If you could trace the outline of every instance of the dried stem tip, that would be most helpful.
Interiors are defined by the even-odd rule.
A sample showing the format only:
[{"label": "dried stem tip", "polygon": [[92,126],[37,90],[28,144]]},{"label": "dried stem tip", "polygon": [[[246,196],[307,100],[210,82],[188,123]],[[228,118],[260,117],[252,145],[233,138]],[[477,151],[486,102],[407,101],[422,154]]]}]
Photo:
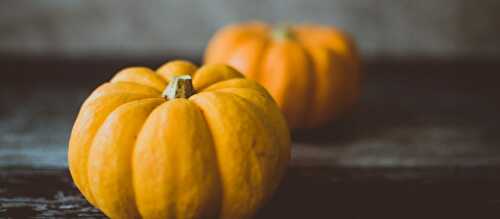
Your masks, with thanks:
[{"label": "dried stem tip", "polygon": [[293,39],[294,37],[294,35],[292,31],[290,26],[286,25],[279,25],[274,28],[273,29],[271,33],[272,37],[277,40],[282,40]]},{"label": "dried stem tip", "polygon": [[177,98],[188,98],[194,94],[195,93],[193,88],[192,81],[192,77],[189,75],[180,75],[182,76],[173,77],[163,93],[162,96],[168,100],[171,100]]}]

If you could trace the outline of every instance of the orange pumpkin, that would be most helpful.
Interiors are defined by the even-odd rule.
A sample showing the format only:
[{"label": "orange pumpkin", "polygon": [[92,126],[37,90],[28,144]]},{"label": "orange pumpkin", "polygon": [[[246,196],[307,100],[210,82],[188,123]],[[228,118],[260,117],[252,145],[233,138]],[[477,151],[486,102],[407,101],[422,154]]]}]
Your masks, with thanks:
[{"label": "orange pumpkin", "polygon": [[111,81],[100,86],[83,103],[71,134],[68,153],[69,170],[76,185],[88,201],[112,218],[250,218],[269,199],[283,175],[290,157],[290,137],[284,117],[270,95],[258,83],[245,79],[241,73],[226,65],[206,65],[199,69],[191,63],[183,61],[174,61],[166,64],[156,71],[143,67],[126,68],[115,75]]},{"label": "orange pumpkin", "polygon": [[262,22],[248,22],[225,27],[215,34],[209,43],[205,53],[205,63],[223,63],[231,65],[242,72],[248,77],[259,82],[269,91],[284,113],[290,127],[294,128],[317,127],[337,118],[351,109],[358,99],[360,91],[360,63],[356,49],[350,37],[341,31],[333,27],[310,24],[302,24],[293,26],[273,28]]}]

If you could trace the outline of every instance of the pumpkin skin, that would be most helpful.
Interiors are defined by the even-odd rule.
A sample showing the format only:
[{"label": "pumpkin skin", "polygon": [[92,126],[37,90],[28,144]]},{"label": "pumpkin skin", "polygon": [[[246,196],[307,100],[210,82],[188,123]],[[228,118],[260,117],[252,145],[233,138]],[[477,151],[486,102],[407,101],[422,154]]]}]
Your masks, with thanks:
[{"label": "pumpkin skin", "polygon": [[[184,61],[173,61],[162,66],[156,71],[143,67],[131,67],[118,72],[111,81],[100,86],[85,100],[74,124],[69,143],[68,159],[71,175],[76,185],[89,202],[112,218],[250,218],[268,200],[280,182],[290,158],[290,137],[285,120],[278,107],[266,90],[255,82],[245,79],[241,73],[226,65],[206,65],[199,69],[191,63]],[[162,92],[170,81],[180,75],[191,75],[195,94],[189,97],[167,99],[162,96]]]},{"label": "pumpkin skin", "polygon": [[360,92],[360,62],[354,43],[348,35],[332,27],[313,24],[302,24],[274,29],[265,23],[259,22],[248,22],[227,26],[217,32],[210,41],[205,52],[204,60],[206,64],[222,63],[231,65],[251,79],[258,81],[269,91],[283,112],[291,128],[309,128],[321,126],[350,111],[358,100]]}]

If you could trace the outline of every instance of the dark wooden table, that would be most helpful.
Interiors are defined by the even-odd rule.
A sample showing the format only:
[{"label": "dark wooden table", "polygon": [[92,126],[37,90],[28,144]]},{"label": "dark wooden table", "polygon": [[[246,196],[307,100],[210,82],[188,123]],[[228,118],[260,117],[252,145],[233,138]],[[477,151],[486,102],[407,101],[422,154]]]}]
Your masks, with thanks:
[{"label": "dark wooden table", "polygon": [[[293,160],[287,175],[272,201],[260,211],[258,218],[488,218],[498,218],[500,210],[500,144],[499,125],[500,99],[499,74],[500,64],[493,61],[446,61],[424,60],[389,61],[373,60],[365,66],[364,94],[358,109],[348,117],[317,130],[294,130]],[[158,59],[138,59],[134,61],[114,59],[2,58],[0,62],[1,75],[0,84],[0,218],[104,217],[101,213],[86,202],[73,185],[67,170],[66,147],[71,126],[80,104],[95,86],[107,80],[121,67],[133,65],[159,66],[163,61]]]}]

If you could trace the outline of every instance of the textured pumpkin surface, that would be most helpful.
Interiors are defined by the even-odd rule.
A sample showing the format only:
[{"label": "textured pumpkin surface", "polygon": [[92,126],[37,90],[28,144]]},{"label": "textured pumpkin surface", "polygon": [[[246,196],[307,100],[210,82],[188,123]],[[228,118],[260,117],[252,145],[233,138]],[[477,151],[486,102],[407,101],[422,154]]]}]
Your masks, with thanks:
[{"label": "textured pumpkin surface", "polygon": [[205,53],[205,63],[209,64],[220,63],[228,64],[236,68],[248,77],[261,83],[271,94],[285,115],[291,128],[315,127],[323,125],[349,111],[358,100],[360,85],[360,63],[355,46],[348,35],[332,27],[310,24],[301,24],[284,28],[273,29],[268,24],[257,22],[248,22],[228,26],[218,31],[209,43]]},{"label": "textured pumpkin surface", "polygon": [[[271,96],[257,83],[246,79],[233,68],[223,65],[207,65],[199,69],[191,63],[184,61],[172,61],[154,71],[144,67],[133,67],[122,70],[109,82],[98,87],[82,105],[71,134],[68,155],[70,171],[76,185],[90,203],[99,208],[109,217],[117,218],[249,218],[268,200],[280,182],[290,158],[290,138],[285,120]],[[193,75],[192,83],[196,93],[188,98],[165,99],[161,94],[172,78],[181,75]]]}]

